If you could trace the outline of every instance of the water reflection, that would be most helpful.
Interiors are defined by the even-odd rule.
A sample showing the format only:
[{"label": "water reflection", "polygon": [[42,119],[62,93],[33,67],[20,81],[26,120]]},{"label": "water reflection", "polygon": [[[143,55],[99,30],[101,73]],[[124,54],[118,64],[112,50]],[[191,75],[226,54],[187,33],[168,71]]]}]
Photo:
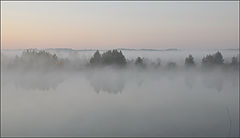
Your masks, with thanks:
[{"label": "water reflection", "polygon": [[64,80],[63,76],[53,76],[49,74],[36,74],[38,73],[33,74],[29,73],[30,74],[23,74],[14,77],[13,84],[18,88],[29,90],[38,90],[47,91],[51,89],[56,89],[59,84],[64,81]]},{"label": "water reflection", "polygon": [[123,91],[124,87],[125,84],[123,80],[107,81],[89,80],[91,81],[90,83],[91,85],[94,89],[96,93],[100,93],[102,90],[102,92],[115,93],[113,94],[121,93]]},{"label": "water reflection", "polygon": [[[238,85],[236,82],[232,87],[232,81],[238,82],[238,78],[233,73],[225,74],[222,72],[203,73],[195,71],[182,72],[160,71],[156,72],[144,71],[118,70],[106,69],[99,70],[81,71],[71,73],[67,72],[33,73],[27,73],[23,74],[15,73],[5,73],[3,78],[4,86],[3,94],[4,98],[3,105],[4,135],[25,136],[54,136],[58,135],[65,136],[140,136],[202,136],[203,134],[209,136],[235,136],[239,134],[238,124],[239,120],[239,116],[237,103],[239,102],[238,95]],[[11,84],[23,88],[17,90],[13,88]],[[218,89],[222,93],[216,93],[214,89]],[[49,92],[43,92],[43,90],[50,90]],[[37,88],[37,91],[30,91]],[[49,89],[55,89],[53,92]]]},{"label": "water reflection", "polygon": [[185,84],[188,88],[192,89],[196,82],[196,75],[195,74],[197,73],[192,70],[188,69],[188,71],[189,72],[185,73],[185,79],[184,77],[185,83]]},{"label": "water reflection", "polygon": [[90,84],[94,89],[96,93],[105,92],[110,93],[117,94],[122,92],[126,83],[126,81],[122,75],[118,73],[114,72],[109,72],[111,73],[107,75],[107,74],[104,75],[103,73],[99,74],[95,73],[88,75],[87,79],[90,83]]},{"label": "water reflection", "polygon": [[187,88],[192,89],[197,86],[202,85],[207,88],[214,89],[218,92],[222,92],[225,82],[226,81],[230,82],[233,87],[238,86],[238,78],[232,75],[235,74],[229,74],[221,75],[222,72],[215,72],[205,73],[199,74],[199,72],[190,72],[180,74],[178,73],[169,72],[168,74],[156,72],[155,73],[145,72],[136,72],[113,70],[96,70],[98,71],[83,72],[78,75],[74,75],[70,73],[60,73],[56,72],[46,73],[39,73],[35,72],[31,73],[21,73],[23,74],[17,73],[14,74],[10,73],[4,73],[5,77],[2,81],[3,86],[7,84],[13,84],[15,87],[30,90],[36,90],[34,89],[40,90],[47,91],[51,89],[56,89],[59,85],[61,83],[65,80],[70,78],[74,78],[78,79],[83,78],[87,80],[96,93],[104,92],[117,94],[118,93],[122,93],[127,83],[132,83],[136,84],[136,86],[140,87],[147,81],[154,81],[158,82],[166,79],[172,82],[177,80],[175,79],[183,77],[184,84]]},{"label": "water reflection", "polygon": [[203,75],[202,81],[205,87],[217,90],[217,92],[221,92],[223,88],[224,78],[224,76],[222,75],[217,75],[213,73],[210,73],[208,74],[204,76]]}]

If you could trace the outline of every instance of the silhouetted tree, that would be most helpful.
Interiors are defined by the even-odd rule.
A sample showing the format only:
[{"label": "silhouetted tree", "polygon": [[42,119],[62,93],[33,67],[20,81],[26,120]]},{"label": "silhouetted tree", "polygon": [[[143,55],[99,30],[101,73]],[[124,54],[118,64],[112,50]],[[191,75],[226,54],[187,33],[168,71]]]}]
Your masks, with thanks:
[{"label": "silhouetted tree", "polygon": [[139,67],[145,68],[146,67],[146,63],[145,65],[143,59],[144,58],[138,57],[137,58],[135,61],[135,65]]},{"label": "silhouetted tree", "polygon": [[218,52],[212,55],[208,55],[205,57],[203,57],[202,62],[203,65],[209,65],[207,66],[212,65],[222,65],[224,60],[222,55],[218,50]]},{"label": "silhouetted tree", "polygon": [[214,57],[214,63],[219,65],[223,64],[224,59],[223,58],[222,54],[218,51],[219,52],[215,53],[213,57]]},{"label": "silhouetted tree", "polygon": [[195,64],[193,56],[190,54],[189,56],[185,58],[185,65],[190,66],[194,66]]},{"label": "silhouetted tree", "polygon": [[90,59],[90,63],[94,65],[101,63],[102,64],[109,65],[113,64],[120,65],[125,65],[126,63],[126,59],[122,53],[121,51],[117,51],[115,48],[114,50],[110,51],[112,50],[109,50],[105,52],[102,55],[98,52],[100,51],[96,51],[92,58]]},{"label": "silhouetted tree", "polygon": [[232,59],[231,64],[230,64],[234,69],[238,69],[239,65],[239,63],[238,58],[233,56]]},{"label": "silhouetted tree", "polygon": [[135,62],[136,65],[143,65],[143,58],[139,57],[138,57]]},{"label": "silhouetted tree", "polygon": [[105,64],[110,65],[110,64],[125,65],[126,63],[126,59],[120,50],[120,52],[118,52],[118,51],[114,49],[115,50],[110,51],[112,50],[109,50],[106,52],[102,54],[102,60],[103,64]]},{"label": "silhouetted tree", "polygon": [[234,55],[232,58],[231,65],[237,65],[238,64],[238,60],[236,56],[235,58]]},{"label": "silhouetted tree", "polygon": [[90,59],[90,63],[96,65],[96,64],[100,64],[101,62],[101,56],[98,50],[94,53],[94,54],[92,58]]},{"label": "silhouetted tree", "polygon": [[61,62],[59,62],[59,60],[56,54],[52,54],[44,50],[31,49],[27,49],[23,51],[21,56],[20,57],[16,57],[14,61],[14,64],[18,66],[23,67],[27,69],[49,69],[54,67],[59,66],[63,63]]},{"label": "silhouetted tree", "polygon": [[51,64],[51,63],[55,63],[55,65],[58,61],[58,59],[56,55],[57,54],[52,54],[48,52],[47,52],[44,50],[38,50],[40,51],[33,49],[26,49],[28,50],[24,50],[21,57],[22,60],[32,62],[39,62],[39,61]]},{"label": "silhouetted tree", "polygon": [[214,59],[212,55],[208,55],[205,57],[203,57],[202,62],[203,65],[210,65],[214,63]]}]

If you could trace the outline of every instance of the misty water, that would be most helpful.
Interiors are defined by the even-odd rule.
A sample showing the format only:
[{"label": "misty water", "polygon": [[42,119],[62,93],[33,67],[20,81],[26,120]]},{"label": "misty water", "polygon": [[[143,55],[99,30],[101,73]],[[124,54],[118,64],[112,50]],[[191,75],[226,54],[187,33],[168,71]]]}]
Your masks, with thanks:
[{"label": "misty water", "polygon": [[[108,66],[104,67],[87,69],[82,67],[92,55],[94,51],[70,51],[66,50],[56,51],[49,51],[55,53],[60,57],[68,58],[77,69],[69,69],[50,71],[44,71],[21,69],[8,70],[2,66],[1,88],[2,96],[2,136],[239,136],[239,70],[223,70],[219,68],[208,70],[201,69],[200,65],[201,59],[204,55],[213,53],[217,50],[195,51],[189,51],[185,50],[175,51],[122,51],[127,59],[134,59],[139,56],[144,57],[149,60],[161,59],[161,67],[157,69],[150,68],[142,69],[127,67],[129,68],[116,68]],[[21,55],[21,51],[2,50],[2,63],[6,62],[17,55]],[[184,59],[188,54],[192,54],[197,64],[197,68],[184,68]],[[232,56],[239,54],[237,50],[223,50],[224,62],[230,62]],[[173,61],[177,63],[177,68],[171,70],[164,67],[167,61]]]}]

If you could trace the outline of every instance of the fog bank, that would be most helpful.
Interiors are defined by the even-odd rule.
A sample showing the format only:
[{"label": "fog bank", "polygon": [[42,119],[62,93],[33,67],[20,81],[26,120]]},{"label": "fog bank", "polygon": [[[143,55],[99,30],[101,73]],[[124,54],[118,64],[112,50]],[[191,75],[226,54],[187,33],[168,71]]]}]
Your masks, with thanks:
[{"label": "fog bank", "polygon": [[[120,68],[113,66],[109,66],[89,68],[86,64],[95,51],[91,52],[77,52],[73,53],[68,51],[53,52],[60,58],[69,60],[68,65],[58,69],[58,67],[51,69],[48,68],[43,70],[38,68],[33,69],[23,68],[19,65],[14,65],[10,70],[5,63],[11,63],[14,59],[16,55],[20,56],[22,52],[2,51],[2,75],[1,79],[2,93],[2,136],[159,136],[163,137],[176,136],[214,136],[218,137],[239,136],[239,69],[216,67],[209,69],[202,68],[200,63],[201,58],[216,51],[177,51],[154,52],[146,51],[142,52],[136,51],[123,51],[123,53],[129,61],[139,56],[144,58],[147,63],[161,61],[161,65],[157,68],[150,66],[145,68],[130,66],[124,68]],[[188,68],[184,66],[184,59],[191,53],[196,61],[197,66],[193,68]],[[222,52],[225,62],[231,62],[231,57],[240,53],[233,51],[226,51]],[[167,63],[171,61],[177,64],[176,68],[167,68]]]}]

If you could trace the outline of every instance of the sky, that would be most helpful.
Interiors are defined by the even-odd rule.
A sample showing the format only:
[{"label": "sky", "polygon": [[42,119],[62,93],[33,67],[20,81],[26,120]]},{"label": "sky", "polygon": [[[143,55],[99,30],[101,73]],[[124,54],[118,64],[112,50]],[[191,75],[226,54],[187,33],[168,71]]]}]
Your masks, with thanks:
[{"label": "sky", "polygon": [[190,2],[182,1],[161,2],[133,1],[125,2],[121,1],[109,2],[93,2],[75,1],[30,2],[9,2],[5,1],[1,3],[2,17],[1,24],[2,30],[2,40],[1,49],[52,48],[94,49],[132,48],[142,48],[165,49],[171,48],[196,49],[208,48],[213,49],[239,48],[239,2],[235,1],[229,2],[200,2],[194,1]]}]

